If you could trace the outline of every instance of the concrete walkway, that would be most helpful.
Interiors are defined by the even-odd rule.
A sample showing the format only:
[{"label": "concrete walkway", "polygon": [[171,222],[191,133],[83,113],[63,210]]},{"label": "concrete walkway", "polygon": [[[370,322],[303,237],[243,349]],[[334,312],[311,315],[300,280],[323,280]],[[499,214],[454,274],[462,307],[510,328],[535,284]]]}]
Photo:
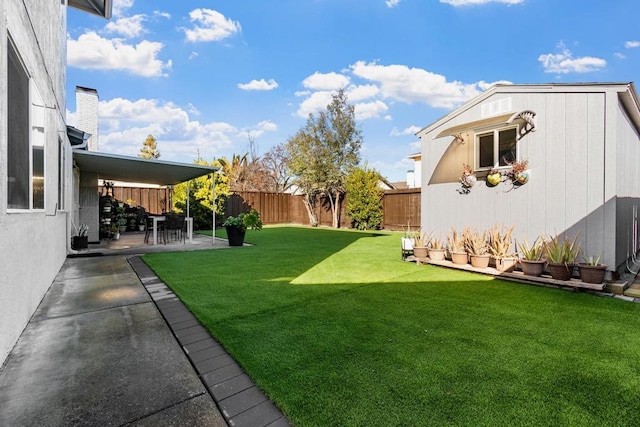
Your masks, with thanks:
[{"label": "concrete walkway", "polygon": [[235,363],[197,322],[180,302],[139,258],[133,257],[130,262],[143,272],[146,289],[125,256],[105,256],[101,257],[67,259],[65,263],[0,372],[0,426],[144,425],[235,426],[289,425],[287,421],[242,372],[234,370]]}]

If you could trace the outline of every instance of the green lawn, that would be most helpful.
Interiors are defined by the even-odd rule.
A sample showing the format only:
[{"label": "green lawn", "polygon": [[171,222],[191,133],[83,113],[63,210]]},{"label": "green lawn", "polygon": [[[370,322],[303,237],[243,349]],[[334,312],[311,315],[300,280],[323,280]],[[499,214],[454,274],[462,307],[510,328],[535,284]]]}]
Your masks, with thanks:
[{"label": "green lawn", "polygon": [[296,227],[269,227],[260,232],[248,231],[247,240],[256,246],[221,250],[148,254],[144,259],[297,426],[532,425],[640,425],[640,305],[583,293],[512,283],[485,276],[400,261],[400,234],[388,235]]}]

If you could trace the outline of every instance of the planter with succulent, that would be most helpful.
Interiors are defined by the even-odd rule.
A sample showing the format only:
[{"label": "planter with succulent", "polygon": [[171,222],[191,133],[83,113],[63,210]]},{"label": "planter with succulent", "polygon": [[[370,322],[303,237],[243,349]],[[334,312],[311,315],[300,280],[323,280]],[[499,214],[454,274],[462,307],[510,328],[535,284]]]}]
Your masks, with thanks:
[{"label": "planter with succulent", "polygon": [[111,236],[113,240],[119,240],[120,236],[119,227],[115,222],[111,224]]},{"label": "planter with succulent", "polygon": [[263,225],[259,213],[255,209],[251,209],[248,213],[240,213],[237,217],[229,216],[222,225],[226,228],[228,240],[230,246],[243,246],[245,235],[247,229],[252,229],[257,231],[261,230]]},{"label": "planter with succulent", "polygon": [[545,244],[544,240],[538,236],[531,245],[529,243],[526,237],[524,237],[522,242],[517,244],[521,256],[519,261],[523,274],[531,276],[540,276],[543,272],[546,261],[543,259]]},{"label": "planter with succulent", "polygon": [[511,169],[508,175],[514,185],[522,185],[526,184],[529,180],[530,176],[530,171],[528,167],[528,160],[521,160],[510,163]]},{"label": "planter with succulent", "polygon": [[517,263],[517,258],[515,253],[511,251],[512,241],[513,226],[508,228],[504,226],[500,227],[496,225],[488,231],[489,245],[489,250],[495,261],[496,269],[501,272],[508,272],[513,271]]},{"label": "planter with succulent", "polygon": [[578,268],[581,281],[586,283],[599,284],[603,284],[607,266],[599,263],[600,257],[592,257],[585,257],[583,263],[578,263]]},{"label": "planter with succulent", "polygon": [[415,257],[420,259],[427,258],[428,254],[428,243],[430,239],[430,235],[426,235],[428,234],[422,230],[414,234],[414,238],[413,253]]},{"label": "planter with succulent", "polygon": [[469,231],[465,232],[465,247],[470,256],[470,261],[472,266],[478,268],[484,268],[488,267],[490,259],[488,239],[488,235],[487,231],[480,232],[477,230]]},{"label": "planter with succulent", "polygon": [[127,227],[127,219],[124,217],[120,217],[117,221],[118,231],[119,233],[123,233],[126,231]]},{"label": "planter with succulent", "polygon": [[83,249],[88,249],[88,224],[81,224],[79,228],[77,228],[77,235],[72,237],[71,244],[72,249],[76,250]]},{"label": "planter with succulent", "polygon": [[429,253],[428,255],[431,260],[440,261],[445,260],[446,251],[442,235],[435,237],[437,236],[432,236],[428,244],[429,246]]},{"label": "planter with succulent", "polygon": [[462,174],[460,180],[463,187],[468,189],[474,186],[477,181],[476,177],[471,166],[467,164],[463,164]]},{"label": "planter with succulent", "polygon": [[486,177],[486,181],[487,185],[493,187],[499,184],[502,180],[502,175],[500,171],[496,169],[491,169],[487,175]]},{"label": "planter with succulent", "polygon": [[573,273],[574,263],[580,251],[580,246],[577,240],[577,234],[572,241],[565,236],[563,240],[557,235],[548,239],[545,244],[545,253],[548,264],[547,267],[553,279],[566,281],[570,279]]},{"label": "planter with succulent", "polygon": [[451,257],[451,261],[455,264],[468,264],[468,255],[465,249],[465,242],[462,234],[456,230],[452,228],[450,232],[447,237],[448,249]]}]

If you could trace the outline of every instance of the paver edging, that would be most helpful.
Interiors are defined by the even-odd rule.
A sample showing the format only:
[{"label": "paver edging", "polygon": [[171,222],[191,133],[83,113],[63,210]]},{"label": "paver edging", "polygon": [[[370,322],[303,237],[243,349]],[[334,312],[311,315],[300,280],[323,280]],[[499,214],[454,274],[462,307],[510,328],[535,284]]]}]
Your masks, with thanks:
[{"label": "paver edging", "polygon": [[[284,415],[260,389],[215,339],[207,331],[166,284],[164,284],[138,255],[126,258],[138,277],[196,372],[229,425],[243,425],[250,419],[252,426],[282,425],[291,425]],[[244,410],[238,413],[226,411],[233,400],[233,406],[239,406],[237,399],[247,399],[239,404]],[[189,328],[191,333],[185,333],[182,326],[186,322],[192,322],[192,318],[197,324]],[[224,369],[228,372],[230,368],[234,368],[232,374],[219,376]],[[254,424],[258,420],[264,424]],[[198,358],[192,357],[197,353]]]}]

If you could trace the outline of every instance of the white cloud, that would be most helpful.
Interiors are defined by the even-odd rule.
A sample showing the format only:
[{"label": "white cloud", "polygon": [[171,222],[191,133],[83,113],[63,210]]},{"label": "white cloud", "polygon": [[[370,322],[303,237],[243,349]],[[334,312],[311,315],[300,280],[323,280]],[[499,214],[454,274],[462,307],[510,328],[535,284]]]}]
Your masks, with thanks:
[{"label": "white cloud", "polygon": [[124,70],[136,75],[147,77],[166,76],[165,71],[171,68],[171,61],[163,62],[157,57],[163,47],[162,43],[157,42],[143,41],[135,45],[126,44],[120,39],[106,39],[93,32],[82,34],[77,40],[67,39],[67,62],[69,66],[85,69]]},{"label": "white cloud", "polygon": [[477,83],[465,84],[456,81],[448,82],[445,76],[437,74],[418,68],[410,68],[404,65],[380,65],[376,63],[367,63],[359,61],[349,67],[355,76],[377,83],[382,97],[388,98],[406,103],[420,102],[433,107],[450,108],[464,102],[480,93],[482,88]]},{"label": "white cloud", "polygon": [[606,61],[600,58],[587,56],[577,58],[573,58],[572,52],[562,43],[558,43],[559,52],[555,54],[544,54],[539,56],[538,60],[543,64],[544,70],[547,73],[567,74],[568,73],[587,73],[597,71],[606,67]]},{"label": "white cloud", "polygon": [[249,90],[268,91],[272,90],[278,87],[278,83],[274,79],[270,79],[268,82],[264,79],[259,80],[253,80],[248,83],[242,84],[241,82],[237,85],[239,89],[245,90]]},{"label": "white cloud", "polygon": [[315,113],[325,108],[332,100],[333,91],[319,91],[311,94],[301,103],[296,114],[301,117],[306,117],[310,114]]},{"label": "white cloud", "polygon": [[112,10],[112,14],[114,17],[118,17],[123,15],[126,11],[132,7],[134,3],[134,0],[115,0],[113,1]]},{"label": "white cloud", "polygon": [[190,29],[182,28],[186,35],[187,41],[194,42],[219,41],[231,36],[236,33],[241,31],[241,26],[239,22],[228,19],[223,15],[217,11],[209,9],[202,8],[191,11],[189,15],[192,23],[194,23],[194,27]]},{"label": "white cloud", "polygon": [[266,121],[262,121],[257,124],[257,128],[266,131],[276,131],[278,130],[278,126],[276,124],[269,120],[264,120]]},{"label": "white cloud", "polygon": [[[202,123],[190,118],[190,113],[170,102],[164,103],[154,99],[139,99],[134,101],[121,98],[99,102],[101,151],[134,156],[138,153],[142,143],[148,134],[153,134],[156,138],[164,160],[190,162],[198,157],[198,151],[201,157],[209,160],[222,150],[247,137],[244,132],[231,124],[223,122]],[[258,128],[269,129],[269,124],[260,124]],[[195,110],[191,104],[188,110]]]},{"label": "white cloud", "polygon": [[359,103],[354,105],[356,111],[354,111],[356,120],[364,120],[372,118],[377,118],[379,117],[388,110],[387,105],[383,102],[379,100],[374,101],[366,103]]},{"label": "white cloud", "polygon": [[119,34],[129,38],[131,38],[139,36],[145,32],[143,25],[143,23],[146,19],[146,15],[132,15],[134,16],[120,18],[114,21],[109,21],[105,27],[107,32]]},{"label": "white cloud", "polygon": [[349,84],[349,77],[333,72],[322,74],[324,73],[315,72],[314,74],[306,78],[303,82],[303,86],[308,89],[326,91],[337,90],[346,86]]},{"label": "white cloud", "polygon": [[461,6],[492,3],[499,3],[506,4],[510,5],[523,3],[526,0],[440,0],[441,3],[449,4],[456,7]]},{"label": "white cloud", "polygon": [[387,7],[392,8],[396,7],[399,4],[401,0],[386,0],[385,3]]},{"label": "white cloud", "polygon": [[392,130],[390,134],[392,136],[401,136],[414,135],[423,128],[416,126],[410,126],[400,131],[395,126]]},{"label": "white cloud", "polygon": [[153,12],[154,16],[169,19],[171,18],[171,14],[167,12],[157,11],[155,11]]},{"label": "white cloud", "polygon": [[626,56],[620,52],[615,52],[614,55],[615,56],[620,59],[626,59]]},{"label": "white cloud", "polygon": [[358,86],[352,86],[347,89],[347,97],[350,102],[357,102],[362,100],[371,98],[379,94],[379,88],[374,85],[360,85]]},{"label": "white cloud", "polygon": [[640,41],[635,41],[626,41],[625,44],[625,48],[629,49],[632,48],[636,48],[640,47]]},{"label": "white cloud", "polygon": [[193,59],[199,56],[199,53],[194,51],[192,51],[188,57],[189,60]]}]

